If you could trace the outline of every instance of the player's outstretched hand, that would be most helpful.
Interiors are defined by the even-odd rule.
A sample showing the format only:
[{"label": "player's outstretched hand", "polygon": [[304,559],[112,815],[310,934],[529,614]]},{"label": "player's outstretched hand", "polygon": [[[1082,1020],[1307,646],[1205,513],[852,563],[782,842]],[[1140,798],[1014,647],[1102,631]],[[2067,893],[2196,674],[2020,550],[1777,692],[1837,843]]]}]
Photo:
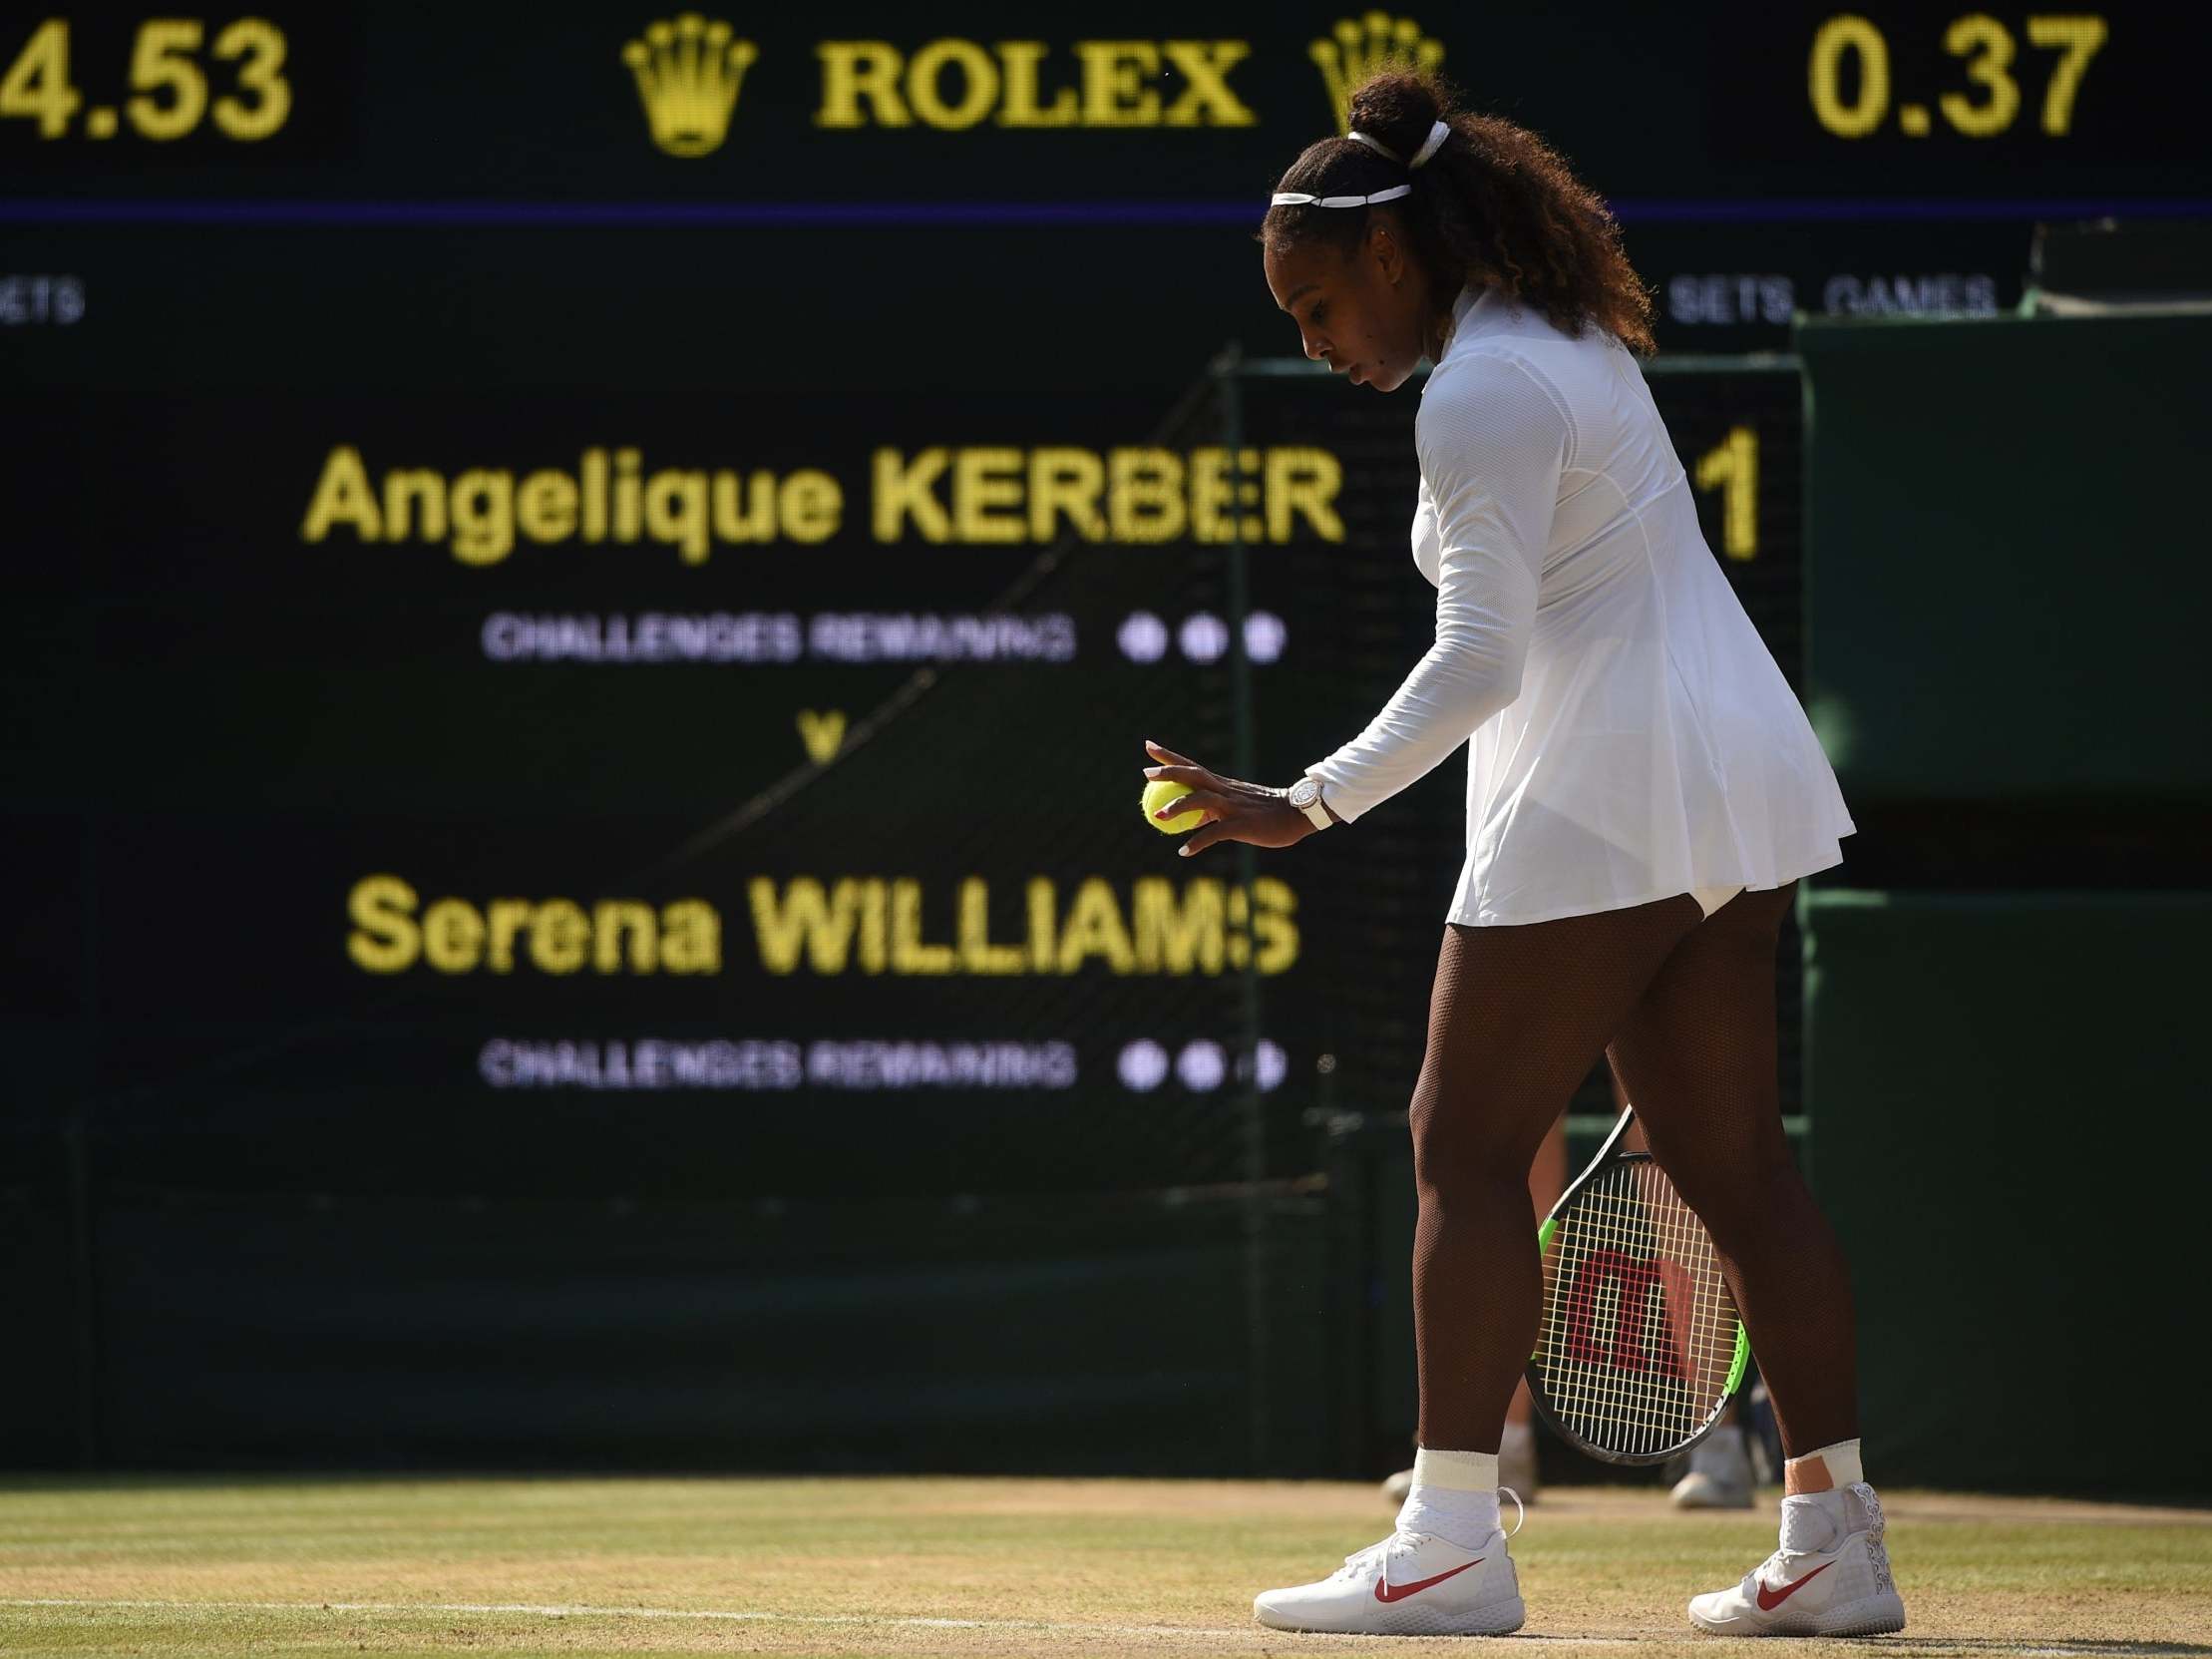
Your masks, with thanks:
[{"label": "player's outstretched hand", "polygon": [[1314,832],[1315,826],[1288,801],[1286,792],[1239,780],[1225,778],[1181,755],[1147,739],[1144,745],[1157,763],[1143,768],[1145,777],[1189,784],[1193,790],[1162,809],[1162,818],[1172,818],[1197,809],[1206,813],[1206,821],[1187,835],[1178,852],[1187,857],[1221,840],[1236,840],[1271,848],[1287,847]]}]

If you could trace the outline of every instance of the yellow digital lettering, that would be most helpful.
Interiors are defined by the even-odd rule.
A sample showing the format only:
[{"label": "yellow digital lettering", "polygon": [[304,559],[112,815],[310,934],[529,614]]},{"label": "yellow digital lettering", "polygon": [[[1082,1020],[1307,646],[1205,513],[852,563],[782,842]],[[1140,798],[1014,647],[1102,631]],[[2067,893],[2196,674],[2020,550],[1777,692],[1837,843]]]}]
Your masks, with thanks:
[{"label": "yellow digital lettering", "polygon": [[708,487],[705,473],[664,470],[654,474],[644,492],[644,516],[647,530],[656,540],[679,546],[684,564],[702,564],[708,555]]},{"label": "yellow digital lettering", "polygon": [[699,975],[719,974],[721,967],[719,913],[702,899],[674,901],[661,910],[660,958],[663,969],[670,974]]},{"label": "yellow digital lettering", "polygon": [[1074,974],[1090,956],[1102,957],[1115,974],[1129,974],[1134,966],[1134,954],[1112,884],[1100,878],[1089,878],[1078,889],[1059,941],[1058,971],[1063,974]]},{"label": "yellow digital lettering", "polygon": [[534,918],[530,934],[530,953],[533,964],[546,973],[559,975],[573,973],[583,965],[590,931],[588,919],[580,907],[568,899],[551,899],[541,905]]},{"label": "yellow digital lettering", "polygon": [[950,945],[926,943],[923,939],[922,912],[923,893],[922,883],[912,879],[900,879],[892,882],[892,967],[896,973],[931,976],[949,975],[955,968],[955,953]]},{"label": "yellow digital lettering", "polygon": [[414,531],[414,508],[420,507],[421,538],[430,544],[443,540],[447,533],[447,482],[438,472],[427,469],[396,469],[386,474],[383,492],[384,526],[392,542],[405,541]]},{"label": "yellow digital lettering", "polygon": [[625,900],[599,900],[594,906],[592,918],[593,968],[602,975],[623,971],[623,934],[628,934],[628,964],[630,971],[646,975],[655,971],[658,936],[651,908],[642,902]]},{"label": "yellow digital lettering", "polygon": [[458,561],[477,566],[489,566],[505,559],[514,546],[514,478],[510,472],[476,469],[464,473],[454,481],[449,512],[453,528],[452,553]]},{"label": "yellow digital lettering", "polygon": [[713,483],[713,518],[715,534],[724,541],[736,544],[765,542],[774,538],[777,499],[774,475],[766,470],[755,470],[747,486],[734,473],[726,470],[715,472]]},{"label": "yellow digital lettering", "polygon": [[858,128],[869,124],[860,107],[864,98],[872,105],[875,125],[905,128],[912,120],[897,90],[902,55],[890,43],[879,41],[834,41],[818,43],[815,51],[823,66],[822,101],[813,119],[817,126],[831,128]]},{"label": "yellow digital lettering", "polygon": [[613,489],[612,530],[614,539],[619,542],[634,542],[639,539],[641,528],[641,511],[640,452],[634,448],[621,448],[614,452],[615,475]]},{"label": "yellow digital lettering", "polygon": [[1003,103],[995,120],[1006,127],[1031,128],[1065,127],[1074,123],[1078,114],[1075,88],[1063,85],[1054,95],[1050,106],[1038,107],[1039,65],[1049,50],[1045,43],[1032,41],[996,42],[994,48],[1000,61],[1004,92]]},{"label": "yellow digital lettering", "polygon": [[1165,112],[1162,124],[1175,128],[1207,124],[1219,126],[1256,126],[1258,117],[1236,97],[1226,83],[1226,72],[1250,53],[1249,43],[1241,40],[1187,41],[1163,42],[1163,49],[1169,63],[1184,74],[1187,88]]},{"label": "yellow digital lettering", "polygon": [[1057,973],[1057,909],[1055,885],[1049,878],[1035,877],[1028,881],[1026,890],[1028,947],[1031,972],[1038,974]]},{"label": "yellow digital lettering", "polygon": [[1295,893],[1286,882],[1277,877],[1257,877],[1252,885],[1256,914],[1253,919],[1253,932],[1258,945],[1256,960],[1258,971],[1265,975],[1281,974],[1295,965],[1298,955],[1298,929],[1290,918],[1296,907]]},{"label": "yellow digital lettering", "polygon": [[472,906],[458,899],[443,899],[431,905],[424,913],[422,926],[424,958],[433,969],[446,974],[468,973],[479,965],[485,930],[482,917]]},{"label": "yellow digital lettering", "polygon": [[974,544],[1019,544],[1024,534],[1024,520],[1020,512],[1022,452],[1009,448],[973,448],[956,451],[953,467],[954,532],[958,541]]},{"label": "yellow digital lettering", "polygon": [[534,907],[525,899],[496,899],[487,907],[488,935],[486,965],[493,973],[512,973],[515,963],[514,942],[517,936],[528,927]]},{"label": "yellow digital lettering", "polygon": [[1120,448],[1109,452],[1109,515],[1115,540],[1139,545],[1176,540],[1185,530],[1184,464],[1174,452],[1158,448]]},{"label": "yellow digital lettering", "polygon": [[853,943],[861,883],[842,878],[831,892],[826,892],[821,882],[811,877],[795,877],[780,894],[774,880],[760,876],[749,883],[751,911],[762,967],[772,974],[791,974],[799,967],[802,950],[809,967],[818,974],[843,974]]},{"label": "yellow digital lettering", "polygon": [[577,488],[574,480],[557,471],[542,470],[528,476],[520,486],[517,503],[517,523],[522,534],[534,542],[547,543],[563,540],[572,535],[576,529]]},{"label": "yellow digital lettering", "polygon": [[1105,489],[1105,464],[1095,452],[1079,448],[1047,447],[1030,451],[1028,487],[1029,529],[1031,540],[1041,543],[1054,539],[1062,515],[1082,539],[1095,542],[1105,538],[1107,526],[1098,502]]},{"label": "yellow digital lettering", "polygon": [[886,900],[888,883],[871,877],[861,883],[861,914],[859,936],[859,959],[863,971],[870,974],[883,974],[888,966]]},{"label": "yellow digital lettering", "polygon": [[835,477],[818,469],[798,469],[784,480],[778,496],[778,512],[783,534],[792,541],[814,545],[837,533],[842,521],[842,488]]},{"label": "yellow digital lettering", "polygon": [[300,529],[301,540],[310,543],[322,541],[334,524],[349,524],[364,543],[381,540],[381,528],[376,502],[359,452],[350,445],[339,445],[330,450]]},{"label": "yellow digital lettering", "polygon": [[[957,131],[974,126],[987,116],[998,100],[999,76],[997,64],[980,46],[963,39],[943,39],[926,44],[911,58],[905,80],[909,106],[930,127]],[[962,79],[963,95],[957,103],[946,103],[940,94],[939,79],[946,68],[954,68]]]},{"label": "yellow digital lettering", "polygon": [[1238,481],[1230,465],[1230,451],[1219,447],[1204,447],[1192,451],[1189,458],[1190,474],[1188,494],[1192,536],[1200,542],[1226,542],[1236,539],[1236,492]]},{"label": "yellow digital lettering", "polygon": [[1160,53],[1155,44],[1148,41],[1078,41],[1074,48],[1082,64],[1083,124],[1091,127],[1129,127],[1158,125],[1159,93],[1146,83],[1158,73]]},{"label": "yellow digital lettering", "polygon": [[582,505],[581,520],[583,541],[595,545],[605,538],[607,523],[607,457],[604,449],[593,447],[583,451],[580,466]]},{"label": "yellow digital lettering", "polygon": [[911,515],[917,532],[927,542],[942,543],[950,539],[952,526],[932,488],[945,469],[950,452],[943,447],[925,449],[906,463],[897,449],[881,448],[874,452],[874,535],[879,542],[898,542],[904,539],[906,519]]},{"label": "yellow digital lettering", "polygon": [[372,974],[399,974],[414,963],[420,949],[420,937],[413,916],[419,897],[409,884],[397,876],[379,875],[360,879],[349,893],[348,914],[355,927],[346,940],[347,955],[357,966]]},{"label": "yellow digital lettering", "polygon": [[1132,897],[1135,961],[1139,972],[1187,975],[1195,971],[1218,975],[1222,969],[1225,932],[1223,883],[1213,878],[1197,878],[1184,885],[1179,906],[1176,885],[1164,878],[1141,878],[1133,884]]},{"label": "yellow digital lettering", "polygon": [[1018,946],[992,944],[989,938],[989,891],[986,879],[970,877],[961,881],[958,904],[957,947],[962,971],[980,976],[1017,975],[1024,971],[1024,954]]},{"label": "yellow digital lettering", "polygon": [[1285,447],[1268,449],[1265,464],[1265,492],[1268,538],[1278,544],[1291,539],[1293,514],[1301,514],[1318,537],[1329,542],[1342,542],[1344,528],[1333,504],[1341,485],[1341,465],[1332,453],[1320,448]]}]

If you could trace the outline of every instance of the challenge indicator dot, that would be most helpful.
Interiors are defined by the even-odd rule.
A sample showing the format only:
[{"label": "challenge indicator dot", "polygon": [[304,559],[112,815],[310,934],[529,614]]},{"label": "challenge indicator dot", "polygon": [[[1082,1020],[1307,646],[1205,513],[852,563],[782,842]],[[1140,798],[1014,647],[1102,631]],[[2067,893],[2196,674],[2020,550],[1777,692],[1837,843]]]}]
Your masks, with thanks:
[{"label": "challenge indicator dot", "polygon": [[90,109],[87,113],[87,136],[100,141],[113,137],[118,129],[118,117],[115,108],[102,106]]},{"label": "challenge indicator dot", "polygon": [[1931,128],[1930,114],[1926,106],[1915,104],[1900,106],[1899,115],[1900,128],[1908,136],[1926,136]]}]

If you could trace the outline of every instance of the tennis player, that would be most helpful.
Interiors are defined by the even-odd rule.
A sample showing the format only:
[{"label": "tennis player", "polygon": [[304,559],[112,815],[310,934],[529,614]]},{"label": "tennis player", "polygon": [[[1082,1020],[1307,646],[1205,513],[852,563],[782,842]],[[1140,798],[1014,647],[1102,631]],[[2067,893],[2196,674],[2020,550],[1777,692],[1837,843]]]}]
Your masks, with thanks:
[{"label": "tennis player", "polygon": [[1257,1618],[1281,1630],[1411,1634],[1504,1633],[1522,1626],[1525,1609],[1499,1517],[1500,1427],[1540,1324],[1539,1268],[1527,1181],[1533,1150],[1601,1053],[1610,1053],[1661,1164],[1710,1229],[1779,1416],[1787,1460],[1779,1548],[1736,1585],[1689,1601],[1693,1624],[1726,1633],[1846,1634],[1902,1628],[1878,1503],[1861,1470],[1851,1290],[1837,1241],[1800,1177],[1780,1131],[1773,974],[1778,930],[1799,877],[1835,865],[1852,822],[1814,732],[1703,542],[1689,486],[1636,361],[1653,350],[1650,302],[1607,207],[1538,137],[1504,120],[1456,110],[1433,75],[1385,71],[1350,95],[1348,136],[1310,145],[1283,177],[1262,224],[1266,281],[1313,357],[1360,386],[1393,392],[1429,359],[1415,427],[1420,476],[1411,533],[1414,564],[1437,591],[1435,642],[1368,726],[1285,790],[1227,778],[1155,744],[1145,774],[1195,786],[1168,811],[1204,810],[1184,854],[1232,839],[1275,848],[1359,819],[1469,743],[1465,861],[1446,917],[1421,1071],[1409,1106],[1419,1203],[1413,1269],[1420,1412],[1415,1477],[1391,1534],[1319,1581],[1259,1594]]}]

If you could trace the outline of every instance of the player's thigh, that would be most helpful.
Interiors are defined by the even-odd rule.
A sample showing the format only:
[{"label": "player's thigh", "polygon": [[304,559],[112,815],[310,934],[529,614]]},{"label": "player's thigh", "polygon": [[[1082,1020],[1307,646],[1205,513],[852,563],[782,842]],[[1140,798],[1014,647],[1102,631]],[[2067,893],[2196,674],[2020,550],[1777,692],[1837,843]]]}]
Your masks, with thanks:
[{"label": "player's thigh", "polygon": [[1794,882],[1780,889],[1741,892],[1691,931],[1668,957],[1621,1024],[1608,1048],[1609,1059],[1647,1133],[1653,1151],[1687,1195],[1702,1177],[1732,1176],[1788,1155],[1779,1117],[1774,959],[1780,926],[1794,899]]},{"label": "player's thigh", "polygon": [[1542,1137],[1681,940],[1699,924],[1696,903],[1685,895],[1642,906],[1514,927],[1446,926],[1430,1005],[1427,1046],[1411,1107],[1417,1171],[1426,1182],[1472,1164],[1487,1173],[1524,1173]]}]

